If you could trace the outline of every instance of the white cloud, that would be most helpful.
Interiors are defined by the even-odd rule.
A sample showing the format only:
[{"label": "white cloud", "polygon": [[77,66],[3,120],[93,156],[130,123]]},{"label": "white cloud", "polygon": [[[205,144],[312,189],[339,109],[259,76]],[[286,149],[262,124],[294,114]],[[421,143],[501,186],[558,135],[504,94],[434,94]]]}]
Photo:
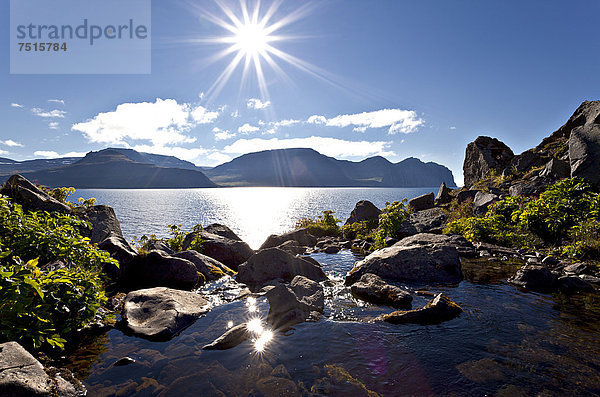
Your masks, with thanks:
[{"label": "white cloud", "polygon": [[201,156],[205,155],[210,152],[206,149],[200,147],[194,148],[187,148],[172,146],[165,147],[167,146],[153,145],[137,145],[131,148],[140,152],[142,152],[158,154],[174,156],[180,159],[190,161],[195,163]]},{"label": "white cloud", "polygon": [[32,108],[31,110],[34,115],[45,118],[64,118],[67,112],[60,110],[54,109],[56,110],[46,111],[40,108]]},{"label": "white cloud", "polygon": [[58,103],[60,104],[65,105],[65,101],[61,99],[48,99],[48,102]]},{"label": "white cloud", "polygon": [[34,155],[38,157],[51,158],[57,158],[61,156],[55,151],[36,151],[35,150]]},{"label": "white cloud", "polygon": [[458,128],[456,126],[452,126],[448,129],[452,130],[456,130]]},{"label": "white cloud", "polygon": [[396,154],[388,149],[392,142],[378,141],[350,141],[334,138],[326,137],[310,136],[312,137],[283,139],[276,138],[268,139],[257,138],[251,139],[240,139],[222,149],[224,153],[233,154],[242,154],[265,150],[291,148],[311,148],[325,155],[335,157],[342,158],[363,157],[376,155],[389,156],[393,156]]},{"label": "white cloud", "polygon": [[239,133],[247,134],[258,131],[259,129],[259,127],[253,126],[247,123],[246,123],[237,129]]},{"label": "white cloud", "polygon": [[[214,151],[216,152],[210,153],[205,157],[211,160],[212,160],[211,164],[218,165],[229,161],[232,160],[232,157],[226,154],[219,152]],[[205,163],[206,165],[206,160]]]},{"label": "white cloud", "polygon": [[232,118],[238,118],[240,116],[238,111],[237,110],[235,111],[230,114]]},{"label": "white cloud", "polygon": [[180,104],[174,99],[164,99],[157,98],[155,102],[125,103],[121,104],[113,111],[98,114],[92,119],[72,125],[72,129],[82,132],[92,142],[105,143],[119,145],[128,145],[127,141],[135,141],[144,140],[149,141],[155,146],[161,147],[170,144],[190,143],[197,140],[185,134],[192,128],[199,124],[205,124],[214,121],[218,116],[218,112],[210,112],[201,106],[195,107],[187,103]]},{"label": "white cloud", "polygon": [[300,122],[300,120],[290,119],[286,119],[288,120],[282,120],[277,122],[271,123],[276,127],[285,127],[297,124],[301,123]]},{"label": "white cloud", "polygon": [[266,101],[264,102],[259,99],[255,98],[250,98],[247,103],[247,107],[251,109],[263,109],[268,107],[271,103],[270,101]]},{"label": "white cloud", "polygon": [[11,147],[21,147],[25,146],[20,143],[9,139],[4,141],[0,140],[0,144],[5,145]]},{"label": "white cloud", "polygon": [[276,133],[277,132],[277,128],[275,127],[268,129],[262,132],[263,135],[272,135]]},{"label": "white cloud", "polygon": [[232,138],[236,136],[236,134],[232,133],[228,130],[221,130],[220,128],[216,127],[211,131],[215,134],[214,135],[216,140],[224,140]]},{"label": "white cloud", "polygon": [[367,128],[378,128],[389,127],[388,134],[403,133],[407,134],[414,132],[424,124],[424,120],[420,119],[415,111],[396,109],[384,109],[375,111],[353,114],[341,115],[326,120],[326,125],[329,126],[341,127],[354,126],[354,131],[365,132]]},{"label": "white cloud", "polygon": [[10,103],[11,107],[19,108],[23,108],[24,106],[20,104],[16,103],[11,103],[11,105]]},{"label": "white cloud", "polygon": [[56,130],[59,129],[59,123],[57,122],[50,122],[48,125],[49,128],[52,129]]},{"label": "white cloud", "polygon": [[9,154],[9,152],[4,150],[0,150],[0,155],[5,155]]},{"label": "white cloud", "polygon": [[308,118],[307,122],[311,124],[325,124],[327,123],[327,119],[323,116],[317,115],[313,115]]}]

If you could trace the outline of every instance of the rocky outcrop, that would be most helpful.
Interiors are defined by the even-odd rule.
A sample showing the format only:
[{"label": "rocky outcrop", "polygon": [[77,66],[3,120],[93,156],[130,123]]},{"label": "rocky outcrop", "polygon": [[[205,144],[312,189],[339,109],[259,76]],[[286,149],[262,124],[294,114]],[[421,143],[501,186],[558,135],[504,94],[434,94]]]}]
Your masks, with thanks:
[{"label": "rocky outcrop", "polygon": [[190,290],[196,286],[199,282],[199,276],[195,265],[191,262],[185,259],[170,257],[160,251],[151,251],[149,254],[135,256],[129,264],[121,267],[121,284],[126,287],[133,288],[160,287],[165,287]]},{"label": "rocky outcrop", "polygon": [[377,208],[374,204],[369,201],[365,200],[360,200],[355,206],[345,224],[348,225],[359,222],[377,220],[381,210]]},{"label": "rocky outcrop", "polygon": [[215,223],[209,225],[204,228],[205,231],[209,233],[218,235],[225,238],[238,241],[243,241],[238,235],[225,225]]},{"label": "rocky outcrop", "polygon": [[494,194],[480,191],[476,193],[473,202],[473,212],[477,215],[484,215],[487,211],[490,205],[494,202],[499,200],[499,196]]},{"label": "rocky outcrop", "polygon": [[323,313],[324,309],[324,294],[323,289],[320,284],[305,277],[301,276],[295,276],[289,286],[282,284],[278,284],[269,290],[266,294],[270,307],[267,320],[275,329],[282,328],[286,328],[292,325],[305,321],[310,318],[318,317],[318,313]]},{"label": "rocky outcrop", "polygon": [[441,205],[446,204],[451,202],[453,198],[451,194],[452,191],[453,190],[447,187],[445,182],[442,182],[442,183],[435,198],[435,203],[439,205]]},{"label": "rocky outcrop", "polygon": [[428,233],[422,242],[417,239],[423,235],[419,234],[412,240],[404,239],[392,246],[375,251],[361,261],[356,263],[354,267],[346,276],[346,285],[355,284],[365,273],[373,273],[385,280],[424,283],[447,282],[457,282],[462,280],[462,275],[460,259],[456,247],[447,242],[440,241],[436,242],[429,236],[435,236]]},{"label": "rocky outcrop", "polygon": [[112,234],[98,244],[99,248],[107,252],[120,263],[120,269],[111,264],[105,265],[104,270],[112,280],[118,280],[120,277],[121,269],[129,265],[137,255],[136,250],[126,241],[124,237]]},{"label": "rocky outcrop", "polygon": [[123,325],[126,330],[143,337],[154,340],[168,340],[193,323],[196,319],[210,310],[209,302],[196,293],[161,287],[139,290],[128,293],[125,299],[122,313]]},{"label": "rocky outcrop", "polygon": [[205,255],[201,254],[194,250],[187,250],[185,251],[179,252],[172,255],[173,257],[187,260],[191,262],[195,265],[197,271],[202,274],[207,281],[211,281],[216,280],[226,275],[234,276],[235,272],[220,262]]},{"label": "rocky outcrop", "polygon": [[514,276],[508,279],[508,282],[533,291],[547,292],[557,287],[557,276],[551,272],[548,268],[540,265],[527,264],[521,267]]},{"label": "rocky outcrop", "polygon": [[0,191],[0,194],[10,197],[17,203],[22,205],[26,210],[33,211],[39,211],[58,212],[68,214],[72,212],[71,208],[67,205],[60,202],[50,196],[21,175],[14,175],[9,178]]},{"label": "rocky outcrop", "polygon": [[316,281],[322,281],[328,278],[321,268],[313,263],[303,258],[295,256],[277,248],[270,248],[261,250],[251,257],[243,264],[239,266],[236,280],[249,286],[251,290],[258,290],[268,282],[275,280],[291,281],[295,276],[300,275]]},{"label": "rocky outcrop", "polygon": [[414,198],[409,200],[408,204],[413,210],[418,211],[426,210],[434,207],[434,203],[435,197],[433,193],[429,193]]},{"label": "rocky outcrop", "polygon": [[[248,244],[238,239],[232,239],[203,230],[198,234],[202,241],[201,245],[203,254],[217,260],[233,270],[237,270],[238,266],[254,254],[254,250],[251,249]],[[191,232],[184,238],[183,247],[186,250],[190,249],[192,243],[197,236],[196,232]]]},{"label": "rocky outcrop", "polygon": [[409,292],[403,289],[385,282],[378,276],[370,273],[365,273],[359,280],[359,281],[351,285],[350,289],[353,295],[358,298],[367,302],[386,305],[398,308],[405,307],[410,307],[412,297]]},{"label": "rocky outcrop", "polygon": [[297,230],[279,235],[270,235],[266,240],[261,246],[259,250],[276,247],[282,244],[287,241],[295,241],[298,245],[310,247],[315,246],[317,242],[317,238],[313,236],[305,229],[299,229]]},{"label": "rocky outcrop", "polygon": [[381,317],[384,321],[395,324],[404,324],[411,323],[424,325],[431,324],[436,324],[453,319],[459,315],[463,310],[455,303],[450,299],[440,293],[425,306],[423,308],[407,311],[398,311],[385,315]]},{"label": "rocky outcrop", "polygon": [[557,180],[569,177],[571,172],[570,169],[570,164],[566,161],[561,160],[553,158],[545,165],[544,169],[540,172],[540,176],[546,178],[553,180]]},{"label": "rocky outcrop", "polygon": [[396,234],[400,238],[411,236],[420,233],[441,233],[446,225],[447,221],[447,217],[443,210],[439,208],[432,208],[429,209],[410,214],[409,218],[403,222],[401,224]]},{"label": "rocky outcrop", "polygon": [[123,237],[122,231],[120,225],[113,208],[106,205],[97,205],[81,211],[80,215],[90,222],[92,229],[88,236],[92,243],[99,243],[111,236]]},{"label": "rocky outcrop", "polygon": [[48,397],[52,396],[71,397],[82,396],[86,395],[86,391],[83,385],[71,376],[66,379],[58,372],[51,378],[45,370],[41,363],[16,342],[8,342],[0,344],[0,395],[8,397],[27,396],[38,396]]},{"label": "rocky outcrop", "polygon": [[514,156],[514,154],[510,148],[502,142],[497,139],[484,136],[479,136],[475,141],[468,144],[466,149],[465,160],[463,165],[464,183],[466,187],[471,186],[480,179],[488,175],[493,168],[499,175],[505,167],[509,165]]},{"label": "rocky outcrop", "polygon": [[571,177],[580,177],[591,183],[596,189],[600,189],[600,120],[597,120],[595,124],[589,125],[589,124],[573,129],[569,138],[569,154],[571,173]]},{"label": "rocky outcrop", "polygon": [[472,243],[462,236],[455,234],[441,234],[421,233],[416,235],[405,238],[396,243],[396,245],[403,246],[409,246],[414,245],[419,246],[426,245],[444,245],[454,247],[458,252],[460,256],[469,257],[475,256],[476,252],[475,248]]}]

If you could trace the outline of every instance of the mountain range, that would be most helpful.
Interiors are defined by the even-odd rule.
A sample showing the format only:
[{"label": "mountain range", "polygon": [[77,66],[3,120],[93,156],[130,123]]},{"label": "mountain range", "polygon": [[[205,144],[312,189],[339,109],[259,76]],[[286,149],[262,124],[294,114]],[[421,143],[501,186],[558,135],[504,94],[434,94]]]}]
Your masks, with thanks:
[{"label": "mountain range", "polygon": [[395,164],[380,156],[372,157],[359,162],[334,159],[307,148],[270,150],[246,154],[213,168],[196,166],[192,163],[175,157],[139,152],[131,149],[109,148],[95,152],[90,152],[83,158],[72,157],[48,160],[42,159],[22,161],[0,158],[0,181],[5,181],[10,175],[18,173],[31,180],[46,186],[72,186],[78,188],[187,188],[229,186],[344,187],[428,187],[440,185],[443,181],[450,187],[456,187],[452,173],[448,168],[432,162],[425,163],[415,158],[408,158]]}]

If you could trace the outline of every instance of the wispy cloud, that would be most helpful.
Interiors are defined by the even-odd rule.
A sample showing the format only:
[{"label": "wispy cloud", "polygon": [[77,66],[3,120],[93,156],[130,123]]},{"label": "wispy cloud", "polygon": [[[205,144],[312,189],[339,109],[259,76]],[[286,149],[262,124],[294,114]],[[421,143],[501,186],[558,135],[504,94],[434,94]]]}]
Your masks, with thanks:
[{"label": "wispy cloud", "polygon": [[224,140],[232,138],[236,136],[236,134],[232,133],[228,130],[221,130],[220,128],[216,127],[211,131],[215,134],[214,135],[216,140]]},{"label": "wispy cloud", "polygon": [[354,131],[359,132],[364,132],[370,128],[388,128],[388,134],[402,133],[407,134],[415,132],[425,123],[423,119],[419,118],[416,112],[407,110],[397,109],[383,109],[377,111],[340,115],[329,119],[320,115],[313,115],[307,119],[307,123],[325,125],[335,127],[345,127],[352,126]]},{"label": "wispy cloud", "polygon": [[340,139],[327,137],[311,136],[312,137],[283,139],[276,138],[268,139],[257,138],[251,139],[240,139],[229,145],[224,148],[223,152],[229,154],[242,154],[265,150],[291,148],[311,148],[323,154],[334,157],[344,158],[363,157],[375,155],[390,156],[396,155],[394,152],[389,150],[391,142],[379,141],[351,141]]},{"label": "wispy cloud", "polygon": [[165,145],[195,142],[196,138],[186,135],[191,129],[199,124],[206,124],[211,123],[219,116],[219,112],[212,112],[201,106],[197,106],[187,103],[179,103],[173,99],[164,99],[157,98],[156,102],[124,103],[117,106],[116,110],[110,112],[100,113],[93,118],[85,122],[74,124],[71,129],[82,132],[92,142],[127,145],[133,142],[142,140],[149,141],[155,146],[161,147]]},{"label": "wispy cloud", "polygon": [[61,99],[48,99],[48,102],[58,103],[60,104],[65,105],[65,101]]},{"label": "wispy cloud", "polygon": [[5,141],[0,140],[0,144],[3,145],[11,147],[24,147],[24,145],[20,143],[9,139],[10,140],[3,140]]},{"label": "wispy cloud", "polygon": [[47,111],[40,108],[32,108],[31,110],[33,114],[39,117],[48,118],[64,118],[67,112],[60,110],[56,110],[58,109]]},{"label": "wispy cloud", "polygon": [[24,106],[20,104],[16,103],[11,103],[10,106],[16,108],[23,108]]},{"label": "wispy cloud", "polygon": [[262,109],[267,108],[272,103],[268,100],[264,102],[259,99],[255,98],[250,98],[247,103],[247,107],[251,109]]},{"label": "wispy cloud", "polygon": [[455,130],[458,128],[456,126],[452,126],[448,128],[451,130]]},{"label": "wispy cloud", "polygon": [[0,150],[0,155],[5,155],[9,154],[9,152],[5,150]]},{"label": "wispy cloud", "polygon": [[246,123],[244,124],[238,128],[238,132],[243,134],[247,134],[258,131],[261,129],[259,127],[250,125],[249,123]]},{"label": "wispy cloud", "polygon": [[52,129],[56,130],[60,128],[58,122],[50,122],[48,125],[50,129]]},{"label": "wispy cloud", "polygon": [[43,150],[39,151],[35,151],[33,156],[46,158],[50,159],[53,158],[74,157],[84,157],[86,154],[86,152],[74,152],[76,151],[69,152],[62,154],[57,153],[59,152],[46,150]]}]

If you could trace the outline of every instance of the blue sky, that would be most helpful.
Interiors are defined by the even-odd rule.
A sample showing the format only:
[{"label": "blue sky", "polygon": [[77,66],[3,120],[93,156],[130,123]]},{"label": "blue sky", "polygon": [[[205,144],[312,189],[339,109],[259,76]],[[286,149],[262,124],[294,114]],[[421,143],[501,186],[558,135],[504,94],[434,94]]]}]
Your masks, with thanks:
[{"label": "blue sky", "polygon": [[[211,1],[152,1],[152,73],[147,75],[9,75],[9,1],[0,4],[3,60],[0,73],[0,155],[18,160],[81,153],[110,146],[130,147],[144,151],[175,155],[201,165],[215,165],[247,152],[278,147],[312,147],[327,155],[354,160],[380,154],[395,162],[410,156],[447,165],[461,183],[465,145],[479,135],[497,136],[518,153],[538,144],[540,140],[562,125],[583,100],[600,100],[600,43],[597,26],[600,4],[597,0],[563,1],[494,1],[468,0],[412,1],[363,1],[353,0],[318,2],[282,1],[270,22],[285,20],[290,15],[299,17],[272,33],[283,39],[269,44],[302,61],[303,68],[273,56],[281,75],[259,56],[265,83],[259,81],[253,66],[244,77],[242,61],[219,91],[210,89],[238,52],[234,52],[215,62],[208,61],[230,44],[209,43],[206,39],[233,35],[206,17],[207,12],[227,20],[224,11]],[[224,2],[224,6],[241,16],[239,1]],[[264,13],[272,3],[263,0],[260,10]],[[257,2],[247,1],[251,11]]]}]

